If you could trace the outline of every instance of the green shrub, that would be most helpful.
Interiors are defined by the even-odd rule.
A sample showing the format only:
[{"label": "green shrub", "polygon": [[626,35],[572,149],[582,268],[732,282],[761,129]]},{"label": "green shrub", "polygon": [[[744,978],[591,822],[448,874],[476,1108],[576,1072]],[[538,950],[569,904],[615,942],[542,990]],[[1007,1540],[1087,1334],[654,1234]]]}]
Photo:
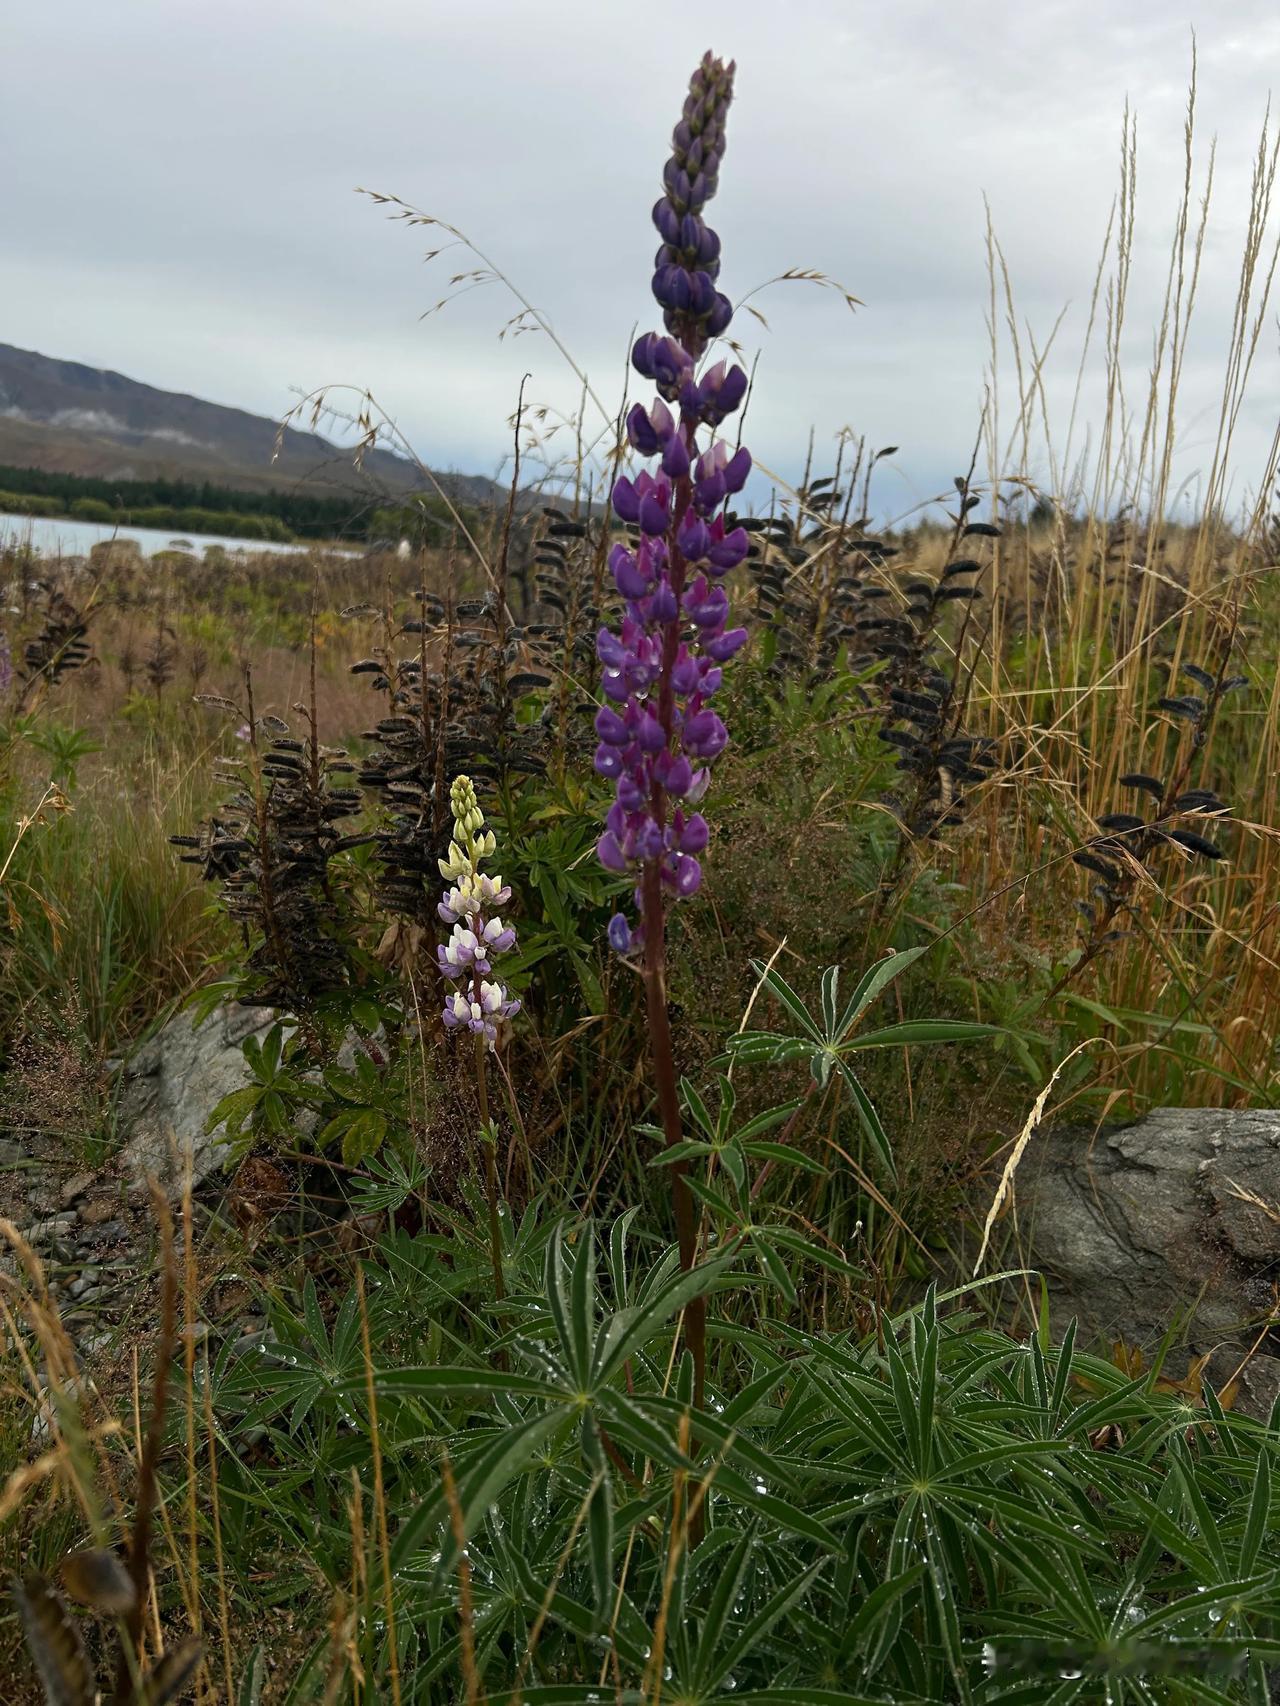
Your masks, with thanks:
[{"label": "green shrub", "polygon": [[45,517],[57,515],[60,511],[60,506],[54,498],[19,492],[0,491],[0,512],[18,515]]},{"label": "green shrub", "polygon": [[70,514],[75,519],[93,523],[110,524],[121,519],[119,512],[106,502],[98,499],[85,497],[74,500],[70,507]]}]

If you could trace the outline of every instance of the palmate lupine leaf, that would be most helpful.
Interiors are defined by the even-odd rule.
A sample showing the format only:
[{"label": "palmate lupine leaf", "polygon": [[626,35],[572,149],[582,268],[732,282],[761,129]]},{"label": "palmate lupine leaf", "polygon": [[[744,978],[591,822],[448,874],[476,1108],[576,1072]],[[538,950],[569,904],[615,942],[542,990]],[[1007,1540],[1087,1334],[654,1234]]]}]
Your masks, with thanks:
[{"label": "palmate lupine leaf", "polygon": [[[811,1016],[803,1000],[774,968],[757,961],[751,961],[751,968],[764,987],[790,1014],[793,1019],[807,1035],[817,1042],[833,1041],[836,1034],[834,1030],[825,1031]],[[824,976],[824,990],[833,971],[838,977],[838,968],[831,968]]]},{"label": "palmate lupine leaf", "polygon": [[890,1179],[896,1180],[897,1172],[891,1144],[880,1120],[877,1110],[850,1066],[845,1062],[840,1062],[841,1077],[852,1095],[862,1129],[878,1155]]},{"label": "palmate lupine leaf", "polygon": [[776,1063],[811,1057],[814,1052],[814,1044],[809,1039],[783,1036],[777,1033],[756,1031],[744,1031],[736,1034],[727,1041],[726,1047],[734,1062],[747,1064]]},{"label": "palmate lupine leaf", "polygon": [[1186,1620],[1196,1623],[1198,1633],[1206,1614],[1221,1606],[1242,1609],[1252,1600],[1261,1608],[1275,1605],[1277,1585],[1280,1580],[1280,1571],[1272,1569],[1241,1579],[1218,1584],[1212,1588],[1201,1586],[1190,1593],[1174,1599],[1135,1622],[1126,1622],[1125,1634],[1136,1642],[1157,1631],[1164,1631],[1172,1624]]},{"label": "palmate lupine leaf", "polygon": [[[649,1165],[653,1167],[663,1167],[681,1161],[712,1156],[718,1152],[713,1142],[694,1139],[687,1139],[666,1149],[659,1155],[651,1158]],[[647,1134],[660,1135],[651,1128],[647,1128]]]},{"label": "palmate lupine leaf", "polygon": [[761,1488],[759,1484],[726,1468],[717,1475],[716,1484],[724,1491],[732,1494],[734,1499],[770,1522],[776,1530],[810,1541],[827,1553],[839,1552],[841,1544],[839,1537],[818,1519],[797,1505]]},{"label": "palmate lupine leaf", "polygon": [[972,1041],[999,1033],[999,1027],[977,1022],[942,1020],[908,1020],[892,1026],[859,1034],[843,1045],[849,1052],[919,1044]]},{"label": "palmate lupine leaf", "polygon": [[[540,1579],[529,1559],[517,1548],[512,1548],[510,1554],[514,1582],[524,1596],[532,1615],[537,1615],[546,1606],[546,1615],[581,1639],[591,1641],[598,1639],[603,1624],[599,1616],[556,1583],[551,1589]],[[643,1668],[651,1633],[641,1613],[625,1591],[613,1595],[604,1624],[620,1658],[639,1673]]]},{"label": "palmate lupine leaf", "polygon": [[794,1307],[798,1300],[798,1290],[784,1261],[767,1236],[759,1238],[753,1236],[751,1240],[753,1249],[766,1278],[783,1297],[788,1307]]},{"label": "palmate lupine leaf", "polygon": [[746,1622],[730,1645],[718,1651],[709,1639],[706,1625],[701,1629],[700,1656],[706,1648],[706,1660],[697,1667],[698,1685],[706,1692],[732,1684],[733,1672],[760,1649],[777,1624],[808,1594],[818,1573],[826,1563],[821,1559],[781,1586],[758,1612]]},{"label": "palmate lupine leaf", "polygon": [[774,1225],[754,1229],[758,1240],[770,1239],[775,1244],[844,1277],[863,1281],[866,1277],[863,1269],[847,1261],[835,1252],[791,1229]]},{"label": "palmate lupine leaf", "polygon": [[1000,1033],[999,1028],[968,1021],[910,1020],[869,1032],[858,1033],[855,1026],[877,998],[928,949],[924,946],[888,956],[863,974],[842,1011],[839,1004],[840,968],[830,967],[821,976],[820,1021],[811,1014],[800,996],[773,967],[753,960],[752,968],[761,986],[777,1000],[804,1034],[798,1037],[757,1030],[739,1032],[726,1041],[730,1059],[747,1064],[808,1059],[813,1082],[825,1090],[834,1074],[838,1074],[851,1096],[864,1133],[890,1178],[896,1177],[892,1147],[875,1108],[852,1067],[849,1057],[868,1049],[971,1041]]},{"label": "palmate lupine leaf", "polygon": [[[381,1395],[419,1399],[432,1403],[505,1394],[542,1399],[555,1403],[564,1403],[570,1395],[567,1389],[547,1379],[486,1367],[467,1368],[445,1367],[409,1367],[379,1372],[376,1381],[377,1390]],[[352,1382],[353,1392],[359,1388]]]},{"label": "palmate lupine leaf", "polygon": [[856,1694],[845,1691],[805,1685],[801,1687],[777,1687],[734,1694],[731,1698],[742,1706],[930,1706],[923,1697],[896,1692],[891,1702],[887,1696]]},{"label": "palmate lupine leaf", "polygon": [[[584,1225],[571,1259],[559,1225],[548,1241],[544,1269],[545,1296],[555,1341],[550,1357],[538,1355],[547,1372],[541,1376],[491,1368],[424,1367],[379,1371],[375,1382],[381,1394],[435,1405],[525,1399],[551,1406],[526,1417],[517,1411],[487,1439],[480,1435],[474,1450],[461,1452],[455,1467],[464,1534],[471,1535],[476,1521],[511,1481],[539,1466],[557,1433],[566,1437],[578,1417],[601,1418],[619,1444],[671,1467],[694,1471],[697,1465],[676,1446],[676,1417],[664,1428],[641,1405],[608,1385],[653,1335],[707,1288],[743,1284],[743,1277],[726,1275],[729,1252],[691,1271],[677,1273],[655,1288],[641,1304],[609,1314],[598,1326],[594,1228]],[[400,1565],[442,1529],[449,1513],[442,1489],[417,1508],[396,1537],[393,1555]],[[457,1551],[451,1529],[441,1541],[436,1575],[449,1569]],[[738,1453],[755,1471],[768,1465],[743,1441]],[[598,1548],[611,1515],[597,1511],[591,1530]],[[360,1382],[350,1381],[354,1398]],[[707,1432],[721,1431],[709,1422]]]},{"label": "palmate lupine leaf", "polygon": [[752,1158],[769,1160],[781,1165],[795,1166],[819,1176],[825,1175],[828,1170],[823,1162],[791,1146],[766,1141],[742,1142],[743,1152]]},{"label": "palmate lupine leaf", "polygon": [[[740,1127],[735,1134],[738,1141],[745,1146],[754,1143],[761,1133],[774,1128],[789,1118],[801,1104],[801,1099],[797,1098],[766,1110],[757,1115]],[[766,1145],[765,1148],[774,1148],[778,1146]]]},{"label": "palmate lupine leaf", "polygon": [[607,1700],[611,1706],[644,1706],[649,1697],[640,1689],[625,1689],[604,1695],[598,1686],[578,1683],[553,1683],[520,1687],[519,1696],[522,1706],[599,1706],[602,1701]]},{"label": "palmate lupine leaf", "polygon": [[820,1001],[824,1033],[828,1036],[836,1034],[838,1023],[838,1009],[837,1005],[840,973],[839,966],[831,966],[823,972],[820,985]]},{"label": "palmate lupine leaf", "polygon": [[927,947],[918,947],[893,954],[877,962],[863,974],[840,1019],[837,1029],[839,1034],[847,1033],[890,983],[900,976],[927,951]]},{"label": "palmate lupine leaf", "polygon": [[[496,1437],[470,1460],[464,1473],[458,1477],[457,1492],[464,1536],[470,1537],[481,1517],[513,1478],[528,1471],[538,1462],[543,1451],[557,1431],[568,1428],[569,1420],[561,1409],[537,1414],[521,1423],[499,1429]],[[402,1569],[436,1532],[440,1535],[435,1574],[437,1581],[455,1567],[459,1548],[449,1519],[448,1503],[442,1489],[424,1501],[403,1525],[391,1547],[392,1568]]]},{"label": "palmate lupine leaf", "polygon": [[[723,1465],[735,1465],[754,1476],[753,1490],[764,1496],[769,1490],[768,1476],[774,1484],[795,1492],[800,1484],[786,1463],[737,1429],[714,1411],[699,1412],[696,1425],[702,1443],[712,1445],[722,1454],[724,1462],[717,1475],[717,1483],[724,1474],[733,1479],[735,1471]],[[687,1406],[679,1397],[650,1395],[628,1401],[634,1407],[655,1418],[667,1428],[673,1440]],[[810,1521],[808,1527],[795,1529],[826,1548],[832,1545],[833,1537],[823,1526]],[[798,1519],[805,1522],[804,1514]]]},{"label": "palmate lupine leaf", "polygon": [[[611,1439],[634,1450],[641,1459],[645,1458],[674,1470],[695,1474],[698,1465],[677,1443],[677,1431],[661,1425],[636,1401],[615,1388],[598,1394],[594,1411],[607,1422]],[[677,1405],[678,1414],[683,1415],[687,1406]]]},{"label": "palmate lupine leaf", "polygon": [[727,1128],[736,1098],[731,1081],[722,1075],[719,1082],[721,1091],[718,1117],[713,1119],[702,1096],[694,1082],[686,1077],[681,1078],[679,1088],[682,1100],[692,1120],[712,1143],[716,1142]]},{"label": "palmate lupine leaf", "polygon": [[588,1555],[596,1618],[601,1624],[607,1619],[614,1596],[613,1570],[612,1563],[615,1531],[612,1489],[607,1467],[601,1469],[590,1496],[587,1520]]},{"label": "palmate lupine leaf", "polygon": [[857,1650],[887,1627],[892,1627],[890,1616],[896,1612],[903,1597],[917,1586],[925,1570],[925,1563],[919,1563],[900,1575],[880,1583],[863,1599],[846,1633],[846,1637]]},{"label": "palmate lupine leaf", "polygon": [[[745,1209],[748,1203],[747,1190],[750,1157],[774,1164],[799,1164],[822,1176],[828,1171],[823,1163],[785,1145],[761,1142],[760,1135],[787,1121],[802,1104],[799,1098],[760,1112],[735,1131],[732,1126],[737,1097],[731,1079],[721,1074],[716,1080],[718,1100],[714,1115],[697,1087],[687,1078],[680,1080],[680,1094],[689,1125],[704,1135],[664,1147],[647,1163],[652,1167],[666,1167],[694,1159],[712,1164],[703,1178],[686,1179],[687,1188],[727,1226],[741,1226],[741,1217],[710,1182],[716,1162],[724,1170]],[[770,1279],[794,1301],[794,1293],[779,1263],[770,1260],[758,1237],[745,1227]],[[660,1142],[665,1140],[660,1128],[642,1124],[638,1130]]]},{"label": "palmate lupine leaf", "polygon": [[1254,1476],[1245,1506],[1246,1515],[1239,1549],[1238,1566],[1243,1574],[1248,1575],[1252,1573],[1257,1563],[1264,1536],[1272,1525],[1271,1500],[1271,1472],[1268,1454],[1264,1451],[1258,1454]]},{"label": "palmate lupine leaf", "polygon": [[767,1370],[743,1388],[725,1404],[721,1417],[727,1427],[736,1428],[749,1421],[756,1410],[782,1383],[795,1378],[795,1363],[779,1363],[776,1367]]},{"label": "palmate lupine leaf", "polygon": [[698,1647],[691,1680],[696,1690],[707,1692],[723,1681],[726,1668],[717,1671],[718,1649],[728,1627],[731,1611],[741,1592],[753,1549],[759,1532],[755,1525],[748,1525],[743,1530],[728,1559],[718,1567],[716,1580],[698,1631]]},{"label": "palmate lupine leaf", "polygon": [[650,1339],[662,1324],[678,1315],[692,1299],[702,1294],[752,1284],[755,1276],[727,1271],[733,1254],[726,1250],[687,1272],[681,1272],[670,1279],[648,1300],[626,1315],[621,1331],[608,1337],[607,1348],[604,1334],[599,1338],[600,1354],[592,1372],[594,1385],[600,1386],[620,1373],[625,1362]]},{"label": "palmate lupine leaf", "polygon": [[581,1233],[572,1266],[567,1259],[563,1241],[563,1222],[556,1226],[547,1248],[544,1276],[546,1295],[558,1336],[560,1353],[567,1375],[580,1391],[589,1390],[594,1298],[595,1260],[594,1233],[589,1224]]}]

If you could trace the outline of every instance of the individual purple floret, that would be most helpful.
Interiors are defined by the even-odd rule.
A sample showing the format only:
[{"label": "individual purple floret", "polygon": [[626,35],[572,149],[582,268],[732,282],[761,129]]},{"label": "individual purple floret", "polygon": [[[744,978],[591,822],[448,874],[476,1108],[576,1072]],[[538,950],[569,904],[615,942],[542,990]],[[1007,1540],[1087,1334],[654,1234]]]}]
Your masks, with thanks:
[{"label": "individual purple floret", "polygon": [[698,428],[718,429],[746,396],[747,375],[719,361],[699,374],[698,365],[710,342],[728,329],[732,306],[717,288],[721,242],[700,216],[717,185],[735,69],[707,54],[693,76],[653,219],[662,239],[652,285],[669,335],[646,333],[633,346],[633,365],[660,393],[650,408],[637,403],[626,420],[629,440],[637,455],[657,462],[657,469],[618,479],[612,493],[613,510],[634,536],[612,550],[608,565],[626,608],[619,632],[603,628],[596,639],[606,702],[596,716],[596,770],[616,783],[616,796],[597,850],[602,864],[611,871],[637,874],[636,903],[643,921],[633,926],[619,914],[610,924],[609,941],[619,953],[637,952],[661,925],[665,903],[697,892],[709,827],[695,806],[707,788],[710,765],[728,744],[727,729],[709,703],[721,684],[723,665],[746,643],[746,629],[729,626],[729,599],[720,581],[748,555],[746,530],[727,525],[722,506],[743,488],[752,467],[749,453],[716,440],[698,446]]}]

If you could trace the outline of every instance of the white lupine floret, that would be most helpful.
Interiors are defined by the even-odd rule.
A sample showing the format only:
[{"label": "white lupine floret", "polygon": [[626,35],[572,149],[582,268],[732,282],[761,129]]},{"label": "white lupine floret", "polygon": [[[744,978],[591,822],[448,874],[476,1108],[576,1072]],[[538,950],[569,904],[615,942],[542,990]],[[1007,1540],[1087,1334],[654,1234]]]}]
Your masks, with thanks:
[{"label": "white lupine floret", "polygon": [[501,876],[492,877],[482,872],[475,872],[461,881],[449,894],[445,903],[460,915],[497,909],[506,904],[511,894],[510,888],[504,884]]},{"label": "white lupine floret", "polygon": [[446,957],[451,965],[464,966],[474,957],[478,944],[478,939],[473,931],[459,923],[455,926],[449,941],[445,947]]}]

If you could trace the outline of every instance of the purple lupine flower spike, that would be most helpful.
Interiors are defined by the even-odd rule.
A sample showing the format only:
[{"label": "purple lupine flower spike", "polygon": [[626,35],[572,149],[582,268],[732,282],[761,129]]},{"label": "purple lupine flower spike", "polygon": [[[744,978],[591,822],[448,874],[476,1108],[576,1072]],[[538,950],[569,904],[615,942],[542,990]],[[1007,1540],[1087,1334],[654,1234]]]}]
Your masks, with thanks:
[{"label": "purple lupine flower spike", "polygon": [[707,704],[721,684],[723,666],[747,640],[746,629],[728,626],[729,600],[720,579],[745,559],[749,544],[745,529],[727,526],[722,506],[744,486],[752,465],[749,453],[715,440],[698,446],[698,428],[718,429],[745,399],[748,378],[741,368],[718,361],[699,376],[698,365],[710,342],[727,330],[733,310],[719,290],[720,240],[701,215],[716,189],[735,70],[707,53],[694,74],[652,219],[662,239],[652,285],[669,335],[648,332],[633,346],[632,364],[660,393],[652,405],[635,404],[627,418],[628,439],[638,455],[658,462],[657,470],[617,480],[612,496],[615,513],[634,533],[630,543],[615,545],[608,563],[626,610],[618,633],[602,628],[596,641],[606,699],[596,717],[596,770],[615,782],[616,795],[597,849],[601,863],[612,872],[636,874],[640,924],[616,915],[609,929],[610,944],[620,953],[638,952],[661,919],[661,905],[697,892],[709,832],[704,817],[689,809],[706,791],[710,765],[729,741],[723,721]]}]

